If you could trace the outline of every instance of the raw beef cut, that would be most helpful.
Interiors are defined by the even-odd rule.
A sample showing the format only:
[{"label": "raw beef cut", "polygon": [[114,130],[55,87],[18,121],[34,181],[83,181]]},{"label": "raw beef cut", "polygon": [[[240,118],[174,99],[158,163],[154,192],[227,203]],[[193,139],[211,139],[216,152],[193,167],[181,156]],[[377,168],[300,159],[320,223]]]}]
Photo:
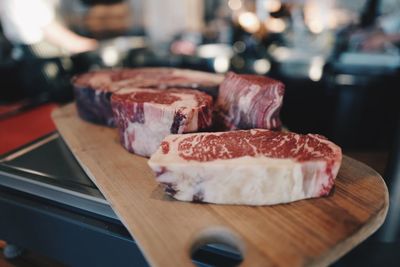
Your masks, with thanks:
[{"label": "raw beef cut", "polygon": [[212,97],[204,93],[195,90],[187,89],[168,89],[164,90],[137,88],[131,88],[129,89],[122,89],[113,94],[111,98],[111,103],[115,119],[120,135],[120,139],[123,146],[129,151],[142,156],[149,156],[157,150],[162,140],[169,134],[193,132],[210,127],[212,122]]},{"label": "raw beef cut", "polygon": [[131,88],[158,88],[162,89],[169,88],[191,88],[205,92],[215,97],[218,95],[218,85],[223,81],[223,76],[204,72],[189,70],[170,68],[138,68],[134,69],[104,70],[85,73],[77,76],[72,81],[79,115],[84,119],[95,123],[104,124],[110,126],[114,126],[114,121],[111,108],[110,98],[113,93],[122,89]]},{"label": "raw beef cut", "polygon": [[238,75],[230,71],[220,86],[218,98],[218,106],[217,121],[222,122],[226,129],[230,130],[237,129],[250,129],[254,128],[275,129],[279,129],[281,125],[279,114],[284,94],[284,85],[280,82],[263,76],[253,75]]},{"label": "raw beef cut", "polygon": [[292,133],[278,132],[262,129],[252,129],[227,132],[211,133],[199,133],[180,135],[169,135],[163,140],[159,149],[151,157],[148,163],[156,175],[156,179],[165,186],[165,192],[178,200],[226,204],[269,205],[328,195],[332,188],[341,163],[342,155],[340,147],[329,141],[322,136],[313,134],[303,135]]},{"label": "raw beef cut", "polygon": [[[114,90],[108,86],[108,81],[109,77],[107,72],[95,72],[97,73],[91,73],[99,79],[96,79],[97,84],[91,83],[93,84],[89,85],[79,81],[84,77],[79,77],[72,81],[74,86],[74,92],[78,113],[81,118],[87,121],[112,127],[114,126],[114,120],[110,102],[111,95]],[[87,77],[87,74],[83,75]]]}]

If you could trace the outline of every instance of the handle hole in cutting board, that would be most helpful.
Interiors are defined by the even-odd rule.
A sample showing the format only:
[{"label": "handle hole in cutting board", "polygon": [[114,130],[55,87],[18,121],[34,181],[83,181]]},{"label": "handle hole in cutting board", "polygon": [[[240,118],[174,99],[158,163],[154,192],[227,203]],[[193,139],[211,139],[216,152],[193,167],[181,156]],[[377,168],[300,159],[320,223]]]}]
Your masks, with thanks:
[{"label": "handle hole in cutting board", "polygon": [[237,266],[243,261],[243,249],[244,247],[242,241],[228,229],[216,227],[217,228],[209,228],[201,232],[195,239],[190,251],[193,262],[199,266],[204,266],[204,264],[211,266],[222,266],[226,267]]}]

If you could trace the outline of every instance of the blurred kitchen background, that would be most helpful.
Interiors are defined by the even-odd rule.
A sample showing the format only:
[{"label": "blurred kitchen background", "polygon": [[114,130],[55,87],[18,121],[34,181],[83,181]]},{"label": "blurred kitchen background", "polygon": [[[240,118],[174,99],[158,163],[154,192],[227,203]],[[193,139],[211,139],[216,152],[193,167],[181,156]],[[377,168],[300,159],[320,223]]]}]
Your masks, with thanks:
[{"label": "blurred kitchen background", "polygon": [[[342,146],[346,153],[365,161],[384,175],[393,195],[397,196],[393,180],[399,175],[400,121],[400,0],[183,0],[130,0],[120,1],[72,0],[65,1],[43,0],[56,11],[57,20],[77,34],[97,40],[96,49],[84,52],[72,53],[62,49],[18,43],[12,40],[6,17],[11,15],[0,11],[2,24],[0,32],[0,105],[17,104],[14,113],[45,102],[67,102],[73,99],[70,78],[75,74],[101,68],[138,67],[147,66],[169,66],[223,73],[230,71],[266,75],[283,81],[287,86],[282,111],[283,124],[290,130],[301,133],[312,132],[322,134]],[[380,235],[384,240],[397,241],[397,230]],[[27,60],[26,49],[40,50]],[[40,18],[42,14],[29,14],[30,19]],[[388,219],[397,222],[397,215]]]},{"label": "blurred kitchen background", "polygon": [[[346,148],[386,149],[390,146],[398,114],[400,52],[399,48],[400,20],[400,0],[358,0],[354,1],[334,0],[292,0],[288,1],[274,0],[146,0],[105,1],[77,0],[69,1],[43,0],[56,9],[57,19],[78,34],[98,40],[99,44],[95,50],[76,54],[40,47],[41,52],[35,54],[35,60],[25,60],[22,47],[9,40],[5,26],[0,34],[0,101],[14,101],[25,97],[34,98],[36,102],[47,101],[69,101],[72,97],[69,80],[72,75],[94,69],[105,68],[152,66],[169,66],[198,69],[213,72],[224,73],[230,70],[240,73],[252,73],[270,76],[283,81],[287,87],[282,116],[285,125],[291,130],[304,133],[315,132],[325,135]],[[33,14],[30,19],[40,18],[41,14]],[[3,17],[3,24],[7,22]]]}]

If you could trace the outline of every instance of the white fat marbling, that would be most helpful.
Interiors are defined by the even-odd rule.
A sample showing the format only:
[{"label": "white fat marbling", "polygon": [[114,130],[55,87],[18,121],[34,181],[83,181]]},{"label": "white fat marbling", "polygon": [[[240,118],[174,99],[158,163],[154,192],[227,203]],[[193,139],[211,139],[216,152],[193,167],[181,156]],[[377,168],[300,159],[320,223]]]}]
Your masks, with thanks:
[{"label": "white fat marbling", "polygon": [[192,161],[184,163],[179,160],[173,163],[171,158],[167,166],[164,162],[160,162],[153,156],[148,163],[154,172],[159,172],[166,166],[166,171],[161,175],[156,178],[158,182],[174,184],[174,187],[177,192],[173,197],[179,200],[188,201],[193,201],[194,195],[198,194],[202,195],[204,202],[226,204],[268,205],[291,202],[293,201],[320,196],[320,191],[323,185],[328,185],[329,181],[329,176],[323,171],[326,167],[326,162],[318,161],[305,165],[290,159],[276,159],[264,157],[253,158],[249,156],[226,160],[217,160],[210,162],[202,162]]},{"label": "white fat marbling", "polygon": [[276,118],[272,118],[272,117],[281,106],[283,101],[283,95],[280,95],[278,85],[275,85],[273,90],[274,94],[274,98],[273,96],[274,101],[272,101],[270,105],[269,110],[266,115],[264,119],[264,126],[265,124],[267,128],[275,128],[278,126],[278,122]]},{"label": "white fat marbling", "polygon": [[248,112],[250,109],[250,105],[252,105],[254,101],[254,97],[258,94],[261,88],[259,85],[253,84],[252,84],[248,90],[247,88],[247,93],[240,96],[238,103],[238,107],[240,112]]},{"label": "white fat marbling", "polygon": [[177,133],[192,132],[198,130],[198,121],[199,111],[197,106],[198,104],[194,95],[188,94],[172,93],[182,99],[180,100],[168,105],[153,103],[144,103],[143,107],[144,111],[144,123],[132,122],[128,122],[128,126],[123,134],[124,142],[126,146],[131,146],[136,154],[145,156],[149,156],[157,150],[161,142],[167,135],[171,134],[171,127],[174,121],[176,111],[179,110],[186,118],[181,122]]}]

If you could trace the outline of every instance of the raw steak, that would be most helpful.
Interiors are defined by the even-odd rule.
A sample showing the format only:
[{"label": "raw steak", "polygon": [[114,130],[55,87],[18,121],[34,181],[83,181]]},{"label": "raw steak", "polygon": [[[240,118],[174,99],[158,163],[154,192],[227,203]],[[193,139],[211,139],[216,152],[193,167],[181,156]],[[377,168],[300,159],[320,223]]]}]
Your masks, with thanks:
[{"label": "raw steak", "polygon": [[112,80],[112,75],[115,71],[97,71],[95,72],[87,73],[76,77],[72,80],[78,113],[81,118],[88,121],[109,126],[114,126],[114,121],[110,101],[111,94],[114,90],[108,86]]},{"label": "raw steak", "polygon": [[218,100],[218,106],[217,121],[221,121],[227,130],[238,129],[250,129],[254,128],[277,129],[281,128],[281,122],[279,116],[279,112],[281,107],[284,94],[284,85],[280,82],[263,76],[253,75],[238,75],[230,71],[220,86]]},{"label": "raw steak", "polygon": [[114,126],[114,121],[111,108],[110,100],[111,94],[122,89],[131,88],[158,88],[162,89],[169,88],[191,88],[205,92],[215,97],[218,95],[218,85],[223,81],[223,76],[204,72],[171,68],[137,68],[135,69],[105,70],[90,72],[75,77],[72,81],[79,115],[84,119],[95,123],[104,124],[110,126]]},{"label": "raw steak", "polygon": [[111,96],[111,103],[115,119],[120,135],[121,144],[129,151],[144,156],[149,156],[157,150],[162,140],[169,134],[193,132],[210,127],[212,120],[212,97],[204,93],[195,90],[187,89],[170,89],[164,90],[135,88],[137,89],[121,89]]},{"label": "raw steak", "polygon": [[199,133],[180,135],[169,135],[163,140],[159,149],[151,157],[148,163],[156,175],[156,179],[165,186],[166,193],[179,200],[188,201],[230,204],[269,205],[328,195],[333,185],[341,163],[342,153],[339,147],[322,136],[313,134],[303,135],[292,133],[277,132],[263,129],[253,129],[227,132],[211,133]]}]

